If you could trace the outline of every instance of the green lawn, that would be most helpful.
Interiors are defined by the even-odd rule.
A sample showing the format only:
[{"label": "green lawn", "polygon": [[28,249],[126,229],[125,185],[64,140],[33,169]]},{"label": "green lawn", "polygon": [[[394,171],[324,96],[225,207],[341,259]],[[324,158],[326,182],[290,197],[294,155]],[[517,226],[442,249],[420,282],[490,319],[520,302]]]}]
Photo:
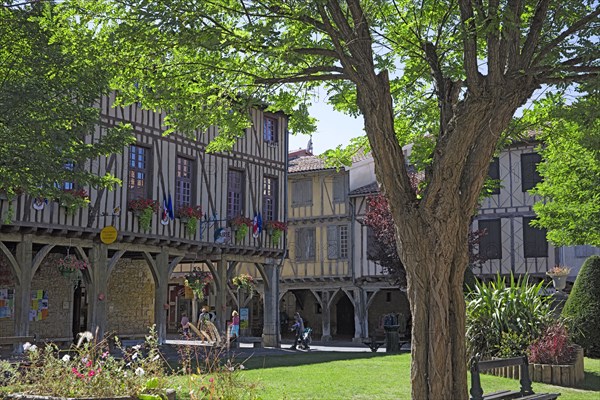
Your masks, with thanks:
[{"label": "green lawn", "polygon": [[[259,396],[264,399],[410,399],[410,354],[388,356],[383,353],[333,353],[317,352],[271,357],[256,357],[244,362],[245,370],[240,373],[246,381],[260,383]],[[561,392],[560,400],[600,399],[600,360],[585,358],[586,379],[581,388],[576,389],[533,383],[534,392]],[[504,389],[519,389],[519,381],[485,375],[482,378],[482,386],[486,392]],[[178,383],[183,386],[185,377],[180,377]],[[184,398],[184,393],[178,394],[178,398]]]}]

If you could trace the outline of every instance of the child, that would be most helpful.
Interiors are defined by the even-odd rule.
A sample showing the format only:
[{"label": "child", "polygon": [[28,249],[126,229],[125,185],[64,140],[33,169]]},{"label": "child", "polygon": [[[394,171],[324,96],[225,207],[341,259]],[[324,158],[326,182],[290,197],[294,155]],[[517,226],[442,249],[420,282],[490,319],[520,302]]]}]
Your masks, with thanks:
[{"label": "child", "polygon": [[187,317],[187,313],[183,312],[185,313],[182,313],[181,325],[183,330],[183,334],[186,338],[190,336],[189,318]]},{"label": "child", "polygon": [[238,312],[234,309],[232,312],[232,320],[230,324],[230,337],[239,337],[239,324],[240,320]]}]

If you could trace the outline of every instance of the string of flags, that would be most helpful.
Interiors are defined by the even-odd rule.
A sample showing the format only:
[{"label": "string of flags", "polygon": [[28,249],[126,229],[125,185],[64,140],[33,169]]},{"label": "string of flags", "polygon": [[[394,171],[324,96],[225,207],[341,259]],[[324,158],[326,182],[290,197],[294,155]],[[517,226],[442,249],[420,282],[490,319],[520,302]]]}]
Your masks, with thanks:
[{"label": "string of flags", "polygon": [[254,214],[252,230],[252,235],[254,238],[258,238],[263,229],[262,224],[263,226],[261,213],[256,213]]}]

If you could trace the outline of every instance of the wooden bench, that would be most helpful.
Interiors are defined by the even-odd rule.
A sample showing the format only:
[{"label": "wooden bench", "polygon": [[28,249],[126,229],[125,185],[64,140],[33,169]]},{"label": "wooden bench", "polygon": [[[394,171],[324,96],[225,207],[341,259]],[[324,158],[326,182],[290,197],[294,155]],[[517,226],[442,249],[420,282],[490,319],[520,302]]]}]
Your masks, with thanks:
[{"label": "wooden bench", "polygon": [[[537,394],[533,392],[529,375],[528,366],[528,361],[526,356],[519,357],[482,361],[475,357],[472,358],[470,367],[471,375],[471,400],[511,400],[515,399],[528,400],[548,400],[557,399],[560,393],[549,393]],[[508,367],[509,366],[520,366],[520,390],[516,391],[504,390],[484,395],[480,379],[480,372],[496,368]]]},{"label": "wooden bench", "polygon": [[260,337],[239,337],[238,342],[239,343],[251,343],[253,344],[253,348],[262,348],[262,338]]}]

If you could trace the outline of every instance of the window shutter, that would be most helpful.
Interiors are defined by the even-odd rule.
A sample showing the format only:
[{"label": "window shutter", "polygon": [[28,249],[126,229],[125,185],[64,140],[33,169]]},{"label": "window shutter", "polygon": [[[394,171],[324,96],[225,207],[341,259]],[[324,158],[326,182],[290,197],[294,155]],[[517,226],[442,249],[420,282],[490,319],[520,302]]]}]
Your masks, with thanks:
[{"label": "window shutter", "polygon": [[530,226],[531,221],[535,218],[532,217],[523,218],[523,237],[524,257],[529,258],[548,257],[548,243],[546,237],[546,229],[540,229]]},{"label": "window shutter", "polygon": [[327,253],[328,259],[338,259],[339,255],[338,254],[338,231],[337,226],[327,226]]},{"label": "window shutter", "polygon": [[542,180],[537,170],[537,166],[541,161],[541,156],[537,153],[531,153],[527,154],[521,154],[521,165],[522,191],[524,192],[529,190],[533,188],[536,184]]},{"label": "window shutter", "polygon": [[487,233],[483,236],[481,238],[479,245],[479,254],[486,259],[502,259],[501,227],[501,219],[495,219],[493,220],[480,220],[478,225],[481,230],[485,229]]}]

